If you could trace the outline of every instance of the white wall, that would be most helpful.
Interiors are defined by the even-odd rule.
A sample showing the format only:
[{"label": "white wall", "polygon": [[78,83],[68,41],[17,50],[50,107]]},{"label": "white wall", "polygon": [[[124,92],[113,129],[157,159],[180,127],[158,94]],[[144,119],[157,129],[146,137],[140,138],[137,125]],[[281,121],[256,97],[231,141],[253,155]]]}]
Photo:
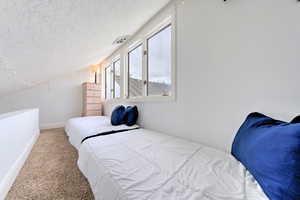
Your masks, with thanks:
[{"label": "white wall", "polygon": [[39,112],[37,108],[32,110],[26,110],[0,115],[0,155],[0,199],[3,200],[10,188],[18,174],[24,163],[29,153],[39,134]]},{"label": "white wall", "polygon": [[[294,116],[300,113],[300,104],[299,79],[300,69],[299,65],[300,39],[300,4],[295,1],[269,0],[229,0],[225,3],[220,0],[185,0],[185,2],[177,4],[177,98],[175,102],[154,102],[136,103],[140,110],[140,123],[146,128],[156,130],[186,138],[192,139],[224,150],[230,150],[232,140],[241,123],[249,112],[259,111],[284,120],[289,120]],[[105,107],[105,113],[110,114],[112,107],[121,103],[106,102]]]},{"label": "white wall", "polygon": [[16,110],[25,109],[35,107],[40,109],[40,124],[41,128],[50,128],[63,127],[66,120],[72,117],[80,116],[82,109],[82,92],[81,83],[89,81],[93,81],[90,70],[87,69],[75,72],[60,77],[43,84],[38,85],[38,86],[9,95],[4,97],[0,97],[0,113],[10,112]]}]

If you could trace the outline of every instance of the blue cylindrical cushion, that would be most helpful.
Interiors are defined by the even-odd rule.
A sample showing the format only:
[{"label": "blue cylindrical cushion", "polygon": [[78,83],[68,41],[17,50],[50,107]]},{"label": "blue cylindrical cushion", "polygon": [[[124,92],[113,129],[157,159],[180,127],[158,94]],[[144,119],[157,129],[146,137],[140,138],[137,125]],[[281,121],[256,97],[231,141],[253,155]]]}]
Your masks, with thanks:
[{"label": "blue cylindrical cushion", "polygon": [[136,124],[138,117],[138,111],[137,106],[128,106],[125,111],[125,114],[124,121],[127,126],[132,126]]},{"label": "blue cylindrical cushion", "polygon": [[122,105],[118,106],[113,110],[111,117],[111,124],[115,126],[120,125],[122,125],[124,122],[125,111],[125,107]]}]

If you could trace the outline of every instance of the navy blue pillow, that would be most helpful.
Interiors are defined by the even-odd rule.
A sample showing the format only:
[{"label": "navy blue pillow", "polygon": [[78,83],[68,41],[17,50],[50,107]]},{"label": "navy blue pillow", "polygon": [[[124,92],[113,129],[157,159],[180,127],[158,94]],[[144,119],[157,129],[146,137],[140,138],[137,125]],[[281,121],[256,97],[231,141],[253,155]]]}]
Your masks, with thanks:
[{"label": "navy blue pillow", "polygon": [[124,121],[127,126],[132,126],[136,124],[138,117],[138,111],[137,106],[128,106],[125,111],[125,114]]},{"label": "navy blue pillow", "polygon": [[120,125],[124,123],[125,109],[126,108],[122,105],[118,106],[113,110],[111,117],[111,124],[115,126]]},{"label": "navy blue pillow", "polygon": [[255,178],[262,188],[267,196],[272,200],[300,200],[300,124],[293,124],[273,119],[260,113],[251,113],[239,129],[232,146],[232,155],[244,165],[247,169]]}]

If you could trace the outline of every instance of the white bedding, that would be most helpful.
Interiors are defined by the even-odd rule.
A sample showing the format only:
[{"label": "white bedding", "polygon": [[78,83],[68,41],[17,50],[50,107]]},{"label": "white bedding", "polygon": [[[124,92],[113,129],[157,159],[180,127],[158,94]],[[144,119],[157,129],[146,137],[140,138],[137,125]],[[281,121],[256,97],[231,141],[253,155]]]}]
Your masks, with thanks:
[{"label": "white bedding", "polygon": [[259,186],[243,166],[230,155],[198,144],[174,137],[142,129],[136,130],[88,139],[80,146],[78,165],[80,169],[89,181],[96,200],[187,200],[263,200],[267,199]]},{"label": "white bedding", "polygon": [[72,145],[78,150],[81,144],[81,141],[86,137],[103,132],[110,131],[114,130],[129,129],[137,128],[139,126],[129,126],[131,127],[124,125],[116,126],[112,126],[110,121],[110,117],[104,116],[93,116],[91,117],[82,117],[70,119],[66,124],[65,129],[65,131],[69,137],[69,140]]}]

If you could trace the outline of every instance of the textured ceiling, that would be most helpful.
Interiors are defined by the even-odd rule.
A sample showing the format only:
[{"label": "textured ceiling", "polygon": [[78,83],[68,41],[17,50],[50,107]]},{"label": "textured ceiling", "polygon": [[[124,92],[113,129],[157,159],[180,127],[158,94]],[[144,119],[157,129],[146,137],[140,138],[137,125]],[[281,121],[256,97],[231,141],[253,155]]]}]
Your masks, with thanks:
[{"label": "textured ceiling", "polygon": [[77,70],[86,66],[92,63],[96,63],[113,51],[117,47],[112,45],[113,40],[122,35],[132,34],[164,6],[170,1],[168,0],[0,0],[0,97],[10,93],[24,89],[49,80],[67,72]]}]

